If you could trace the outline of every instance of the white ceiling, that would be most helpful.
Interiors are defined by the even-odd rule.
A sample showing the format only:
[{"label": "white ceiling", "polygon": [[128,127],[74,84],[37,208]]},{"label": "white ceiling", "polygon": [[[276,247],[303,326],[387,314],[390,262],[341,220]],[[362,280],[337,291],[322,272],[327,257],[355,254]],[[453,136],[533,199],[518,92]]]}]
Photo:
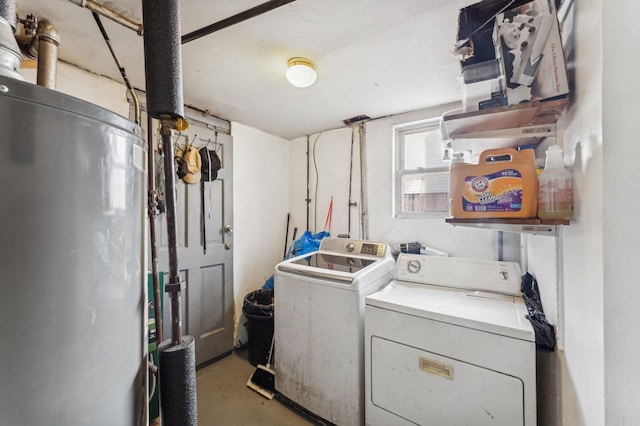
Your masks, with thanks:
[{"label": "white ceiling", "polygon": [[[298,0],[289,4],[186,44],[182,46],[184,99],[186,104],[209,110],[216,116],[241,123],[287,139],[292,139],[321,131],[343,127],[343,120],[362,114],[374,118],[460,100],[460,94],[457,88],[458,62],[450,52],[456,36],[458,9],[476,1],[462,0]],[[68,0],[16,0],[21,19],[28,13],[50,20],[59,31],[62,39],[59,54],[60,59],[119,81],[122,79],[93,18],[90,11]],[[261,4],[267,0],[180,0],[181,34],[185,34]],[[145,90],[143,39],[132,31],[102,17],[115,50],[133,85]],[[313,86],[303,89],[292,87],[284,77],[287,59],[294,56],[308,57],[317,63],[318,80]],[[103,1],[107,6],[142,21],[142,0]]]}]

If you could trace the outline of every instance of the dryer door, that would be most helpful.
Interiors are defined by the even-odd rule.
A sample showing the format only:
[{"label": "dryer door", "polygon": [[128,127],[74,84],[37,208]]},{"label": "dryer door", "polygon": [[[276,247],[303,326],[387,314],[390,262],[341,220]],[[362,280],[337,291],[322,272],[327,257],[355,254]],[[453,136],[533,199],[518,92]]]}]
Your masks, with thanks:
[{"label": "dryer door", "polygon": [[415,424],[494,426],[498,425],[519,426],[524,425],[524,387],[522,381],[518,378],[472,364],[449,358],[379,337],[373,336],[371,340],[371,398],[374,405],[386,411]]}]

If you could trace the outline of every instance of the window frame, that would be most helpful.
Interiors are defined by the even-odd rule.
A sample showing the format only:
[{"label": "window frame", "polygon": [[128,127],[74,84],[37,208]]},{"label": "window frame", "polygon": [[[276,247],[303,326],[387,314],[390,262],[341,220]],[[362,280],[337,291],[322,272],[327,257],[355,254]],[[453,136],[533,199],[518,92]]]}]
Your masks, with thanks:
[{"label": "window frame", "polygon": [[[424,212],[409,212],[403,211],[404,201],[404,195],[402,187],[403,179],[405,176],[429,173],[441,173],[445,172],[448,176],[450,172],[450,165],[430,168],[403,169],[404,158],[405,154],[404,143],[404,135],[427,131],[440,130],[440,118],[431,118],[429,119],[400,124],[393,127],[393,160],[394,172],[393,176],[394,182],[393,186],[394,190],[393,199],[393,214],[394,218],[405,219],[440,219],[450,216],[450,211],[448,207],[446,211],[436,212],[437,211]],[[448,187],[446,192],[450,195],[450,188]]]}]

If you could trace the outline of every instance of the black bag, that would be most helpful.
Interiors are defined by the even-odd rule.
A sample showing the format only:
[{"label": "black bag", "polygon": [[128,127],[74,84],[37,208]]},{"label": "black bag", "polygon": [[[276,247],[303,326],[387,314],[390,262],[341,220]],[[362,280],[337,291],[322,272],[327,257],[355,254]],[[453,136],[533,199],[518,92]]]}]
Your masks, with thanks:
[{"label": "black bag", "polygon": [[554,326],[547,321],[544,313],[541,301],[540,294],[536,279],[531,274],[527,273],[522,277],[521,288],[527,309],[529,314],[525,317],[530,321],[535,333],[536,349],[543,352],[554,352],[556,344],[555,330]]},{"label": "black bag", "polygon": [[203,254],[206,254],[207,246],[206,228],[205,207],[205,182],[210,182],[215,180],[221,167],[221,161],[215,150],[209,150],[206,146],[198,150],[201,158],[201,223],[203,243]]},{"label": "black bag", "polygon": [[199,150],[201,161],[201,181],[214,181],[217,177],[218,172],[221,167],[221,161],[216,152],[217,151],[206,149],[208,148],[204,147]]},{"label": "black bag", "polygon": [[188,171],[186,170],[188,170],[186,162],[182,156],[175,155],[174,158],[175,162],[176,172],[178,179],[183,179],[186,175]]}]

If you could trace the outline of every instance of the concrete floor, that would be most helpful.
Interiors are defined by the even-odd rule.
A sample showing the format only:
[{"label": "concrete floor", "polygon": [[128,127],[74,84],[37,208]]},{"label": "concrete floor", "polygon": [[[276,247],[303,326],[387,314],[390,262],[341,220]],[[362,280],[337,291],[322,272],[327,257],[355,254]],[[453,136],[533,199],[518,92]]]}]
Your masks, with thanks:
[{"label": "concrete floor", "polygon": [[[247,381],[254,372],[256,368],[249,363],[247,357],[247,349],[240,349],[235,351],[230,355],[198,370],[196,374],[197,390],[198,426],[251,426],[255,425],[266,426],[287,426],[310,425],[316,424],[281,402],[276,398],[269,400],[246,386]],[[151,425],[160,425],[157,418]]]}]

